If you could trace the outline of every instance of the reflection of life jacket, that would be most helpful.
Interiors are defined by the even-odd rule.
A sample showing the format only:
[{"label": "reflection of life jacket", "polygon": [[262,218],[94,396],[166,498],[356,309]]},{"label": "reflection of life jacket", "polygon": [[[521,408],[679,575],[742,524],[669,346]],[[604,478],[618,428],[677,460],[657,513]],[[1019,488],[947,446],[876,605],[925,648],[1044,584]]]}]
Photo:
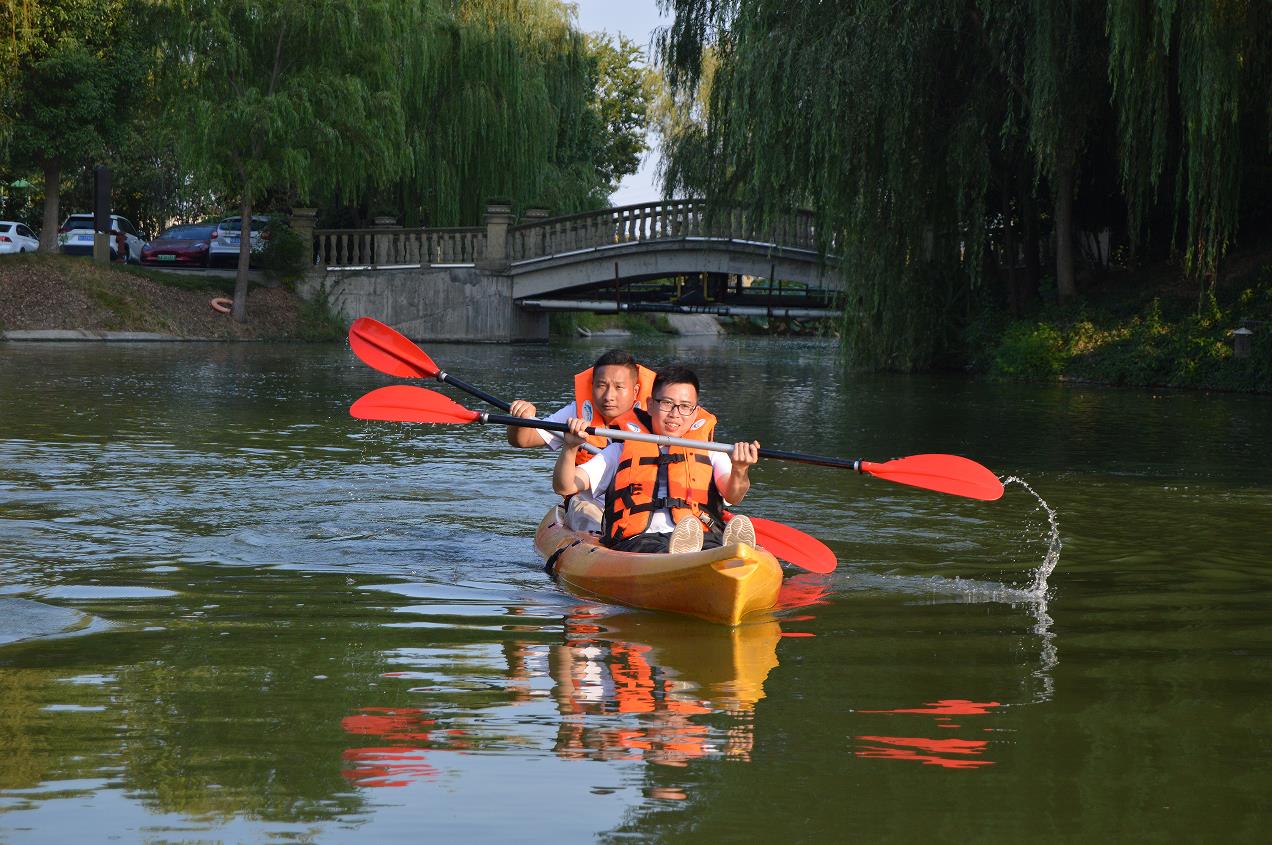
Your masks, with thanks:
[{"label": "reflection of life jacket", "polygon": [[[636,421],[630,411],[614,420],[594,419],[595,414],[592,403],[593,389],[593,367],[576,374],[574,381],[576,409],[579,418],[587,422],[589,426],[617,428],[629,421]],[[656,375],[653,371],[638,364],[639,384],[635,407],[644,410],[648,409],[649,398]],[[594,435],[586,435],[586,440],[600,450],[610,444],[608,439]],[[581,465],[594,456],[581,448],[576,455],[576,464]]]},{"label": "reflection of life jacket", "polygon": [[[617,469],[606,495],[603,537],[607,545],[645,532],[654,513],[665,508],[670,508],[674,523],[689,515],[698,517],[708,531],[722,525],[721,512],[723,500],[715,484],[710,459],[705,451],[671,445],[664,455],[657,444],[628,440],[624,444]],[[692,421],[680,435],[684,439],[710,441],[714,436],[715,416],[699,406]],[[646,431],[652,431],[652,421],[644,411],[634,413]],[[660,482],[665,483],[665,498],[654,498]]]}]

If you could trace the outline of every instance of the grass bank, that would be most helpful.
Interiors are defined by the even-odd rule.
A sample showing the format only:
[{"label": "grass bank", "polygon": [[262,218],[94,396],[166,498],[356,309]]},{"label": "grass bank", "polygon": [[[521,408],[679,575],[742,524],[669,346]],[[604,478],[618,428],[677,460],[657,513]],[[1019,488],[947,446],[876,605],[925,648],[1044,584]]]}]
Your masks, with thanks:
[{"label": "grass bank", "polygon": [[81,257],[41,254],[28,254],[0,257],[0,331],[65,330],[151,332],[179,337],[224,340],[339,340],[344,328],[332,318],[324,302],[305,303],[287,286],[252,285],[248,297],[248,320],[241,324],[209,307],[211,298],[232,295],[234,278],[187,272],[169,272],[122,265],[101,265]]},{"label": "grass bank", "polygon": [[[995,378],[1036,381],[1064,380],[1122,386],[1187,388],[1272,394],[1272,262],[1260,257],[1222,280],[1209,291],[1175,273],[1163,278],[1163,271],[1115,275],[1089,288],[1071,303],[1039,306],[1027,318],[1012,320],[1000,311],[988,311],[970,326],[964,340],[972,367]],[[1248,356],[1236,356],[1234,330],[1244,327],[1250,331]]]}]

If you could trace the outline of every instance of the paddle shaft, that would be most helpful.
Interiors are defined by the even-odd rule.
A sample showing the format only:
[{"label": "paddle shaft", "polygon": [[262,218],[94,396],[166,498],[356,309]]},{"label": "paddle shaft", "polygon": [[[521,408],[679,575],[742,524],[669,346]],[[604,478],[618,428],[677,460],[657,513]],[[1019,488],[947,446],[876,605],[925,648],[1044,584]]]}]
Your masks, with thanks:
[{"label": "paddle shaft", "polygon": [[[642,432],[633,432],[617,429],[587,427],[587,433],[613,440],[630,440],[709,451],[728,453],[733,452],[733,445],[709,441],[702,441]],[[806,454],[802,453],[760,448],[759,457],[846,469],[863,472],[862,461]],[[479,417],[480,421],[488,423],[537,428],[565,433],[569,432],[569,425],[545,420],[520,418],[505,415],[482,412]]]},{"label": "paddle shaft", "polygon": [[[449,384],[505,411],[511,410],[510,404],[462,380],[443,371],[439,370],[435,378],[439,381]],[[541,428],[548,430],[555,430],[568,431],[567,425],[545,421],[495,415],[482,415],[492,417],[491,421],[495,422],[494,417],[510,420],[518,420],[506,424]],[[598,454],[601,450],[589,443],[585,443],[582,448],[592,454]],[[528,424],[542,421],[543,425],[528,425]],[[554,427],[560,425],[560,430]]]},{"label": "paddle shaft", "polygon": [[443,371],[439,370],[435,377],[438,381],[449,384],[482,400],[504,411],[510,411],[510,403],[504,401],[487,393],[479,388]]}]

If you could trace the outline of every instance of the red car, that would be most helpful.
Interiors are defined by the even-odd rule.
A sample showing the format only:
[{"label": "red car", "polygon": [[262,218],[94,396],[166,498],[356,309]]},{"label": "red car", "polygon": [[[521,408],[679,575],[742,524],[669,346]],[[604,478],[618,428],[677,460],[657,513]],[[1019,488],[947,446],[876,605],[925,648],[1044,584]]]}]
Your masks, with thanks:
[{"label": "red car", "polygon": [[216,223],[199,223],[197,224],[181,224],[169,227],[142,249],[140,261],[144,266],[186,266],[207,267],[209,249]]}]

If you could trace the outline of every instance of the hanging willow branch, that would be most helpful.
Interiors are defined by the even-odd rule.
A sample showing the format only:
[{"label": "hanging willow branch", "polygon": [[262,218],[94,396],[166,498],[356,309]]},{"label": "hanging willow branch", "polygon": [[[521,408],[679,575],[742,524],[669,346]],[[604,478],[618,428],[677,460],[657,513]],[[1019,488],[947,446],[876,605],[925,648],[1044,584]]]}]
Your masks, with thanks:
[{"label": "hanging willow branch", "polygon": [[[1266,163],[1272,122],[1267,44],[1272,42],[1272,5],[1262,0],[1214,4],[1165,0],[1151,4],[1085,0],[1065,5],[1037,0],[864,0],[791,4],[780,0],[661,0],[676,16],[658,40],[660,60],[686,114],[715,61],[704,119],[678,124],[666,139],[665,189],[773,214],[797,205],[813,209],[823,247],[841,254],[850,298],[845,328],[848,349],[857,363],[906,369],[931,364],[954,340],[982,280],[982,258],[1002,230],[1035,233],[1025,244],[1026,260],[1052,225],[1063,236],[1054,244],[1060,295],[1071,281],[1074,209],[1082,174],[1104,159],[1120,162],[1132,233],[1143,227],[1164,177],[1174,186],[1168,197],[1186,242],[1187,267],[1211,274],[1236,233],[1242,176],[1253,136]],[[1119,127],[1115,141],[1100,125],[1110,104]]]}]

